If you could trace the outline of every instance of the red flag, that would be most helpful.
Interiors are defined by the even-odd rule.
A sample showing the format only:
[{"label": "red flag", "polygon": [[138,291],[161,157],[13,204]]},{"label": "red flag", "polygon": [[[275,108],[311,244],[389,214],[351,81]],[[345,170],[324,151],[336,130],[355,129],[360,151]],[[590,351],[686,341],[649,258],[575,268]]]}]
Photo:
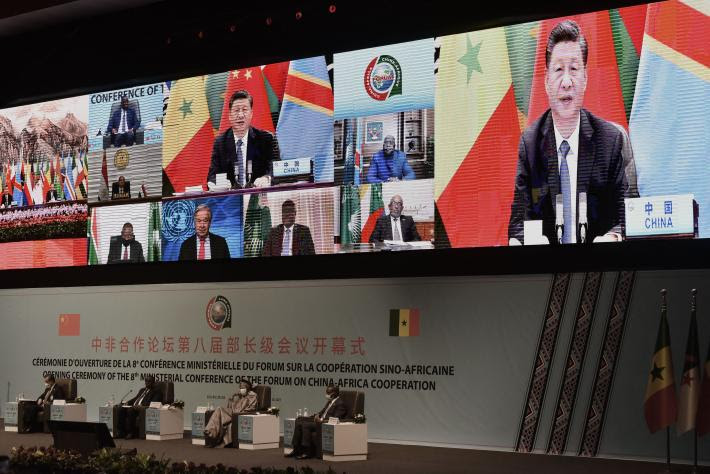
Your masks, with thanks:
[{"label": "red flag", "polygon": [[61,336],[80,336],[80,314],[60,314],[59,316],[58,335]]},{"label": "red flag", "polygon": [[262,70],[263,76],[268,82],[277,98],[279,103],[282,103],[286,85],[286,81],[289,69],[289,60],[284,62],[276,63],[266,65]]},{"label": "red flag", "polygon": [[229,101],[234,92],[241,90],[245,90],[249,92],[253,98],[252,115],[251,126],[274,133],[275,129],[271,115],[268,99],[260,66],[242,69],[230,71],[224,96],[225,100],[222,113],[219,132],[222,133],[231,126],[229,119]]},{"label": "red flag", "polygon": [[563,20],[570,19],[578,23],[588,45],[587,82],[583,106],[594,114],[628,128],[626,115],[614,45],[612,30],[608,10],[586,14],[541,21],[536,54],[536,59],[528,113],[528,126],[550,107],[545,88],[545,51],[550,31]]}]

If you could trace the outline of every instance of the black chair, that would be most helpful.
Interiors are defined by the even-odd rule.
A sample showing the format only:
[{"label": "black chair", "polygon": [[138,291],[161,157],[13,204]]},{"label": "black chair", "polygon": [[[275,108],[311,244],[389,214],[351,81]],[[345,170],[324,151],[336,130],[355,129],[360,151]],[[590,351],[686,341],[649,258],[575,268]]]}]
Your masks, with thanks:
[{"label": "black chair", "polygon": [[[138,99],[129,99],[129,107],[135,111],[137,120],[139,125],[135,132],[135,144],[144,144],[144,129],[141,116],[140,105]],[[106,149],[112,147],[111,136],[111,129],[107,126],[103,139],[103,148]],[[109,119],[114,115],[121,105],[120,101],[112,103]]]}]

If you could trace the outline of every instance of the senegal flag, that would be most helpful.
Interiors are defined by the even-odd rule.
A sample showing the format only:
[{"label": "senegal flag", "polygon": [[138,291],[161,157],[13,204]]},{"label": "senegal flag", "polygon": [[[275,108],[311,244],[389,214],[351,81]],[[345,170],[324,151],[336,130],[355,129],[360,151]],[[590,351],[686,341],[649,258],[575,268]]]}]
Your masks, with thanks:
[{"label": "senegal flag", "polygon": [[442,37],[436,92],[435,191],[436,209],[440,220],[438,228],[444,228],[447,238],[437,239],[437,247],[458,247],[508,245],[507,233],[517,160],[520,129],[504,28],[487,30]]},{"label": "senegal flag", "polygon": [[686,348],[684,365],[679,390],[678,422],[676,427],[679,435],[691,430],[696,427],[696,417],[700,392],[699,351],[698,335],[695,304],[695,295],[694,293],[691,313],[691,317]]},{"label": "senegal flag", "polygon": [[644,413],[649,430],[653,433],[674,423],[677,418],[677,402],[674,381],[669,329],[666,314],[666,306],[664,301],[654,354],[652,360],[646,391],[644,405]]},{"label": "senegal flag", "polygon": [[392,309],[390,312],[390,318],[389,335],[393,336],[403,337],[420,336],[420,330],[419,309]]}]

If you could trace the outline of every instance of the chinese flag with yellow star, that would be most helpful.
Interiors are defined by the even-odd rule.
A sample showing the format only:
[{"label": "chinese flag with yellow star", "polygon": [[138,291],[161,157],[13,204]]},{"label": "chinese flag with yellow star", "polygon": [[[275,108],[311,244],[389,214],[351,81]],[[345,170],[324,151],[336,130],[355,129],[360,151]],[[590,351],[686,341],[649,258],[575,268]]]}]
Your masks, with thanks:
[{"label": "chinese flag with yellow star", "polygon": [[699,349],[697,325],[695,310],[694,307],[691,312],[691,317],[685,356],[683,372],[679,389],[677,433],[681,434],[691,430],[696,427],[696,417],[700,392],[699,353]]},{"label": "chinese flag with yellow star", "polygon": [[80,314],[59,314],[58,331],[58,336],[80,336]]},{"label": "chinese flag with yellow star", "polygon": [[677,418],[677,402],[675,389],[668,323],[664,306],[661,317],[654,354],[652,360],[645,396],[644,407],[644,415],[651,434],[674,423]]},{"label": "chinese flag with yellow star", "polygon": [[239,90],[245,90],[249,92],[253,98],[251,126],[274,133],[275,129],[272,119],[268,97],[261,68],[259,66],[235,70],[229,72],[224,97],[224,103],[221,118],[219,133],[223,133],[226,130],[231,127],[229,116],[229,102],[233,93]]}]

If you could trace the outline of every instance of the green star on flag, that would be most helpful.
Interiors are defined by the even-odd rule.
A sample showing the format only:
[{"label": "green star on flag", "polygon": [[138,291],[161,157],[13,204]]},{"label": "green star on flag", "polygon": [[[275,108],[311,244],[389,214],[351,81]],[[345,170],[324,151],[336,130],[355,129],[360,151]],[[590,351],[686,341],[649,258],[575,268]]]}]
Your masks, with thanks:
[{"label": "green star on flag", "polygon": [[474,70],[483,73],[479,62],[478,57],[482,43],[482,41],[477,44],[476,46],[472,46],[470,39],[467,35],[466,37],[467,44],[466,53],[462,57],[458,59],[458,63],[459,63],[467,67],[467,85],[470,81],[471,77]]},{"label": "green star on flag", "polygon": [[184,99],[183,100],[183,105],[178,109],[182,112],[183,116],[182,118],[185,119],[186,115],[188,114],[192,114],[191,105],[192,107],[192,101],[188,101]]}]

